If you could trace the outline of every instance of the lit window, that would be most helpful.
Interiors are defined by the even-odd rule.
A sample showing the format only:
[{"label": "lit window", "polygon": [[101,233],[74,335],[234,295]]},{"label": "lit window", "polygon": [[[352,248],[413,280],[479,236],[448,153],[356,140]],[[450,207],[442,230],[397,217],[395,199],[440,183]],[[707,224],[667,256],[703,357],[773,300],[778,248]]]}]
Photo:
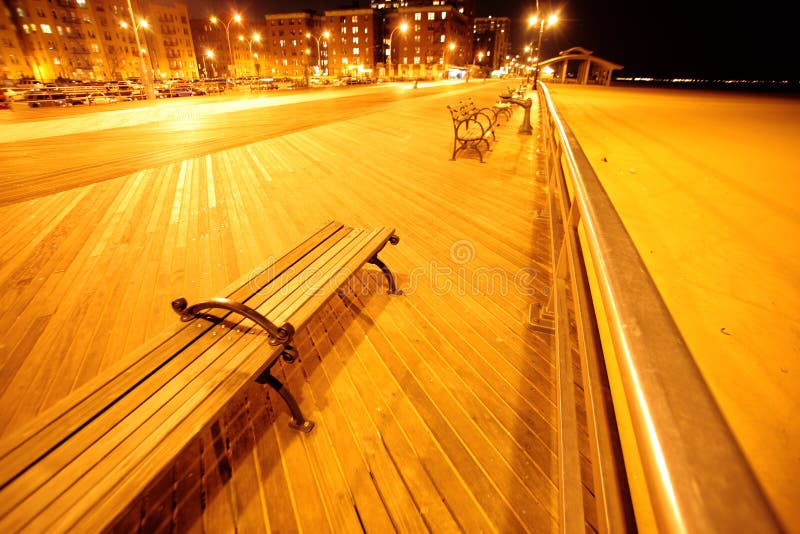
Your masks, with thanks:
[{"label": "lit window", "polygon": [[446,36],[447,35],[443,34],[441,35],[440,36],[440,42],[443,43],[446,41]]},{"label": "lit window", "polygon": [[353,55],[356,56],[360,55],[360,50],[357,46],[356,48],[353,48]]},{"label": "lit window", "polygon": [[420,64],[421,62],[421,61],[420,57],[416,56],[413,59],[414,64]]},{"label": "lit window", "polygon": [[356,34],[359,32],[359,27],[356,26],[351,28],[351,33]]},{"label": "lit window", "polygon": [[49,24],[41,24],[40,27],[43,33],[48,34],[52,34],[52,30]]},{"label": "lit window", "polygon": [[416,21],[420,21],[421,19],[421,12],[420,14],[419,12],[414,14],[414,20]]},{"label": "lit window", "polygon": [[359,37],[353,37],[352,40],[352,44],[359,44]]},{"label": "lit window", "polygon": [[59,65],[61,64],[61,62],[60,58],[57,57],[53,59],[54,64]]},{"label": "lit window", "polygon": [[431,21],[435,20],[435,12],[428,12],[428,20]]},{"label": "lit window", "polygon": [[342,57],[341,63],[345,65],[348,64],[348,60],[347,57]]},{"label": "lit window", "polygon": [[352,24],[353,23],[357,23],[358,21],[358,17],[357,15],[353,15],[351,19]]},{"label": "lit window", "polygon": [[442,12],[441,15],[441,19],[446,19],[447,12],[446,14],[446,12]]}]

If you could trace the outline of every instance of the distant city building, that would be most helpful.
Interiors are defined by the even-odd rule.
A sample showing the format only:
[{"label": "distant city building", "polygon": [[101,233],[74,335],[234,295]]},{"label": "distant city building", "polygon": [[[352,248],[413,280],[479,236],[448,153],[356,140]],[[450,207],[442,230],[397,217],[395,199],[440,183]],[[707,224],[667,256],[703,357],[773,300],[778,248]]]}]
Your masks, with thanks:
[{"label": "distant city building", "polygon": [[[140,2],[139,6],[148,25],[140,34],[141,44],[147,50],[151,63],[155,80],[173,78],[189,79],[198,77],[198,66],[195,54],[187,8],[185,4],[166,0],[150,0],[146,2]],[[101,4],[103,0],[94,0]]]},{"label": "distant city building", "polygon": [[0,80],[17,80],[21,78],[29,78],[33,77],[33,71],[25,60],[25,56],[16,27],[12,19],[11,10],[9,6],[4,3],[0,3]]},{"label": "distant city building", "polygon": [[323,13],[303,12],[266,15],[266,36],[264,47],[268,74],[274,77],[305,77],[318,75],[339,76],[349,76],[359,78],[374,77],[377,63],[382,59],[382,48],[380,44],[379,16],[373,9],[355,9],[330,10]]},{"label": "distant city building", "polygon": [[459,12],[453,4],[435,6],[431,5],[398,8],[387,14],[387,51],[392,30],[404,23],[409,25],[406,34],[396,31],[391,44],[393,56],[391,59],[392,69],[398,76],[420,78],[442,77],[447,65],[464,65],[470,62],[472,55],[472,34],[468,17]]},{"label": "distant city building", "polygon": [[[194,55],[186,4],[164,0],[132,1],[136,22],[132,21],[127,0],[4,0],[10,18],[0,18],[4,25],[7,19],[12,30],[4,29],[1,34],[12,31],[17,35],[22,60],[16,69],[2,70],[4,76],[15,78],[32,75],[42,81],[62,80],[103,81],[141,76],[141,66],[133,26],[138,27],[141,48],[145,51],[145,64],[156,78],[187,77],[197,76],[197,65]],[[7,65],[13,61],[3,58]]]},{"label": "distant city building", "polygon": [[[229,20],[220,20],[214,23],[209,19],[194,19],[190,21],[195,54],[201,75],[208,78],[223,77],[237,77],[260,76],[264,69],[264,47],[266,36],[266,29],[261,19],[254,21],[243,19],[240,23]],[[230,39],[230,52],[228,42],[228,35]],[[229,28],[226,34],[226,24]]]},{"label": "distant city building", "polygon": [[308,75],[308,70],[312,61],[310,39],[305,36],[313,30],[315,25],[313,11],[302,11],[290,13],[270,14],[265,15],[266,25],[265,37],[263,41],[266,69],[265,75],[278,78],[287,77],[301,78]]},{"label": "distant city building", "polygon": [[468,65],[493,70],[501,66],[510,46],[510,19],[502,17],[473,19],[475,0],[371,0],[369,8],[345,8],[320,12],[309,10],[267,14],[252,21],[231,19],[221,20],[189,20],[186,4],[169,0],[131,0],[136,20],[132,20],[127,0],[4,0],[0,9],[0,78],[13,79],[32,76],[42,81],[74,79],[83,81],[137,78],[142,75],[141,49],[147,74],[157,81],[172,78],[264,76],[298,78],[326,76],[429,78],[463,75]]},{"label": "distant city building", "polygon": [[325,11],[323,24],[320,30],[329,32],[326,63],[329,76],[350,76],[360,78],[377,76],[376,66],[382,59],[379,28],[380,18],[373,9],[352,9]]},{"label": "distant city building", "polygon": [[484,58],[481,64],[488,67],[493,71],[498,69],[504,64],[506,56],[510,53],[511,25],[511,20],[506,17],[493,17],[479,17],[474,19],[473,26],[473,42],[476,53],[483,53]]},{"label": "distant city building", "polygon": [[474,17],[475,6],[476,0],[370,0],[370,8],[376,10],[388,10],[409,7],[420,7],[433,6],[435,7],[450,6],[460,13],[470,18]]}]

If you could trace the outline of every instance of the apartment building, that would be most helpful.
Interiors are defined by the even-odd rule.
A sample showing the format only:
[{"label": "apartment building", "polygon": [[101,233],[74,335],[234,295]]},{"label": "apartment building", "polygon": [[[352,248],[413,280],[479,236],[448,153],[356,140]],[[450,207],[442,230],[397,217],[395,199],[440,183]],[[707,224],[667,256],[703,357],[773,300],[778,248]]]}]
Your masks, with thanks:
[{"label": "apartment building", "polygon": [[470,18],[474,16],[476,0],[370,0],[370,8],[376,10],[390,10],[411,7],[425,7],[429,6],[436,7],[450,6],[460,13]]},{"label": "apartment building", "polygon": [[249,20],[241,16],[239,20],[233,18],[234,14],[229,14],[231,18],[221,19],[214,22],[210,19],[194,19],[190,21],[194,51],[201,74],[208,78],[254,76],[270,75],[265,67],[265,42],[268,33],[262,19]]},{"label": "apartment building", "polygon": [[186,4],[164,0],[150,0],[139,4],[144,19],[148,21],[148,26],[140,35],[141,40],[144,35],[144,42],[139,41],[146,49],[154,75],[154,80],[162,80],[172,78],[190,79],[199,77],[199,72],[193,43],[188,11]]},{"label": "apartment building", "polygon": [[[446,75],[449,69],[470,63],[472,58],[472,31],[469,18],[462,13],[451,3],[444,5],[425,5],[413,7],[402,7],[386,13],[385,41],[387,61],[387,70],[391,76],[419,78],[439,78]],[[407,24],[407,30],[402,33],[402,24]]]},{"label": "apartment building", "polygon": [[[17,69],[9,69],[9,79],[31,75],[42,81],[67,80],[102,81],[142,76],[139,50],[145,55],[145,66],[155,78],[197,76],[186,4],[162,0],[132,1],[135,20],[131,15],[127,0],[5,0],[12,30],[1,30],[15,33],[18,39],[21,59]],[[135,43],[138,32],[139,46]]]},{"label": "apartment building", "polygon": [[11,15],[11,9],[3,3],[0,3],[0,82],[33,77],[33,71],[25,60],[25,55],[18,34],[17,30]]},{"label": "apartment building", "polygon": [[504,65],[506,56],[510,54],[511,20],[507,17],[490,17],[475,17],[473,24],[473,42],[476,53],[483,54],[481,64],[488,67],[492,70],[498,70]]},{"label": "apartment building", "polygon": [[328,32],[327,44],[324,64],[327,68],[328,76],[349,76],[359,78],[373,78],[381,74],[375,70],[382,58],[382,48],[380,38],[380,19],[377,13],[370,9],[350,9],[325,11],[320,29],[321,33]]},{"label": "apartment building", "polygon": [[[265,15],[266,29],[263,40],[265,75],[277,78],[289,77],[294,78],[309,77],[311,65],[316,63],[311,56],[311,39],[305,36],[313,30],[315,25],[313,11],[302,11],[298,12],[275,14],[269,14]],[[316,42],[313,47],[316,51]]]}]

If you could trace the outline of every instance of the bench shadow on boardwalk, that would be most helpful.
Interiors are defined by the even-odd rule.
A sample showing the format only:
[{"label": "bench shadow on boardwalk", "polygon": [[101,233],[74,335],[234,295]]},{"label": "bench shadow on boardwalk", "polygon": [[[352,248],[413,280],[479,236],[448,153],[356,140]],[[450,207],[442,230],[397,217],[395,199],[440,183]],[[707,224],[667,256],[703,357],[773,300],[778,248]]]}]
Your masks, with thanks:
[{"label": "bench shadow on boardwalk", "polygon": [[[274,393],[254,383],[236,397],[121,518],[119,530],[173,528],[191,530],[295,531],[301,529],[344,531],[424,530],[555,531],[558,520],[555,376],[549,338],[526,327],[529,305],[546,301],[550,283],[545,193],[538,171],[537,137],[517,134],[521,111],[497,128],[497,141],[482,158],[465,150],[452,162],[452,128],[446,107],[452,96],[431,95],[399,102],[386,111],[152,169],[102,183],[0,208],[3,221],[16,221],[2,247],[3,326],[6,332],[0,429],[7,435],[177,320],[168,303],[175,297],[206,298],[281,253],[327,220],[340,219],[357,226],[392,225],[402,240],[382,258],[398,276],[404,296],[389,296],[379,271],[369,266],[349,290],[331,300],[296,338],[301,360],[275,370],[318,426],[308,436],[288,429],[288,412]],[[505,85],[468,83],[463,92],[479,103],[493,103]]]}]

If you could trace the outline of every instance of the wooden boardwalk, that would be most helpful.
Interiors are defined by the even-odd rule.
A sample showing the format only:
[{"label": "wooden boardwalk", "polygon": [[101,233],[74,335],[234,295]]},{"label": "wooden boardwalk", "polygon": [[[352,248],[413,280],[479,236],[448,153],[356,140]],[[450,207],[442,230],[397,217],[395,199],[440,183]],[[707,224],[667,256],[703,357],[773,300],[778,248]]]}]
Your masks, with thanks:
[{"label": "wooden boardwalk", "polygon": [[[168,303],[181,294],[191,301],[210,297],[333,218],[357,226],[393,225],[402,241],[381,256],[398,275],[405,296],[387,296],[378,271],[371,268],[296,337],[302,362],[283,366],[282,375],[317,428],[308,436],[290,431],[282,402],[256,383],[238,397],[124,517],[119,529],[176,527],[180,531],[301,531],[554,531],[558,528],[557,412],[551,339],[526,328],[529,305],[546,301],[550,282],[548,225],[544,216],[546,193],[537,171],[537,137],[517,134],[522,111],[498,129],[498,141],[484,163],[467,153],[450,162],[452,129],[445,106],[454,95],[434,95],[400,101],[380,112],[151,168],[111,180],[1,207],[0,320],[0,436],[8,435],[178,320]],[[483,103],[493,102],[506,85],[472,83],[459,94]]]}]

